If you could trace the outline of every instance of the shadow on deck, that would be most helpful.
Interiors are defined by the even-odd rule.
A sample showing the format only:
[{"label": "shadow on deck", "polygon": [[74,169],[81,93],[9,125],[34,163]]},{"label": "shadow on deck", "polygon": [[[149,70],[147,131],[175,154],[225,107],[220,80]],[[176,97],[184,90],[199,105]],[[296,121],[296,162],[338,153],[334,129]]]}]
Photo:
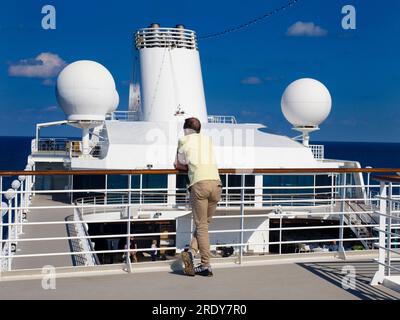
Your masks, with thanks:
[{"label": "shadow on deck", "polygon": [[[381,286],[371,286],[370,282],[377,269],[377,265],[371,262],[361,261],[344,261],[342,262],[330,262],[308,263],[299,263],[298,265],[315,275],[339,288],[346,287],[348,292],[358,298],[364,300],[399,300],[400,294],[387,289]],[[355,278],[350,274],[354,271]]]}]

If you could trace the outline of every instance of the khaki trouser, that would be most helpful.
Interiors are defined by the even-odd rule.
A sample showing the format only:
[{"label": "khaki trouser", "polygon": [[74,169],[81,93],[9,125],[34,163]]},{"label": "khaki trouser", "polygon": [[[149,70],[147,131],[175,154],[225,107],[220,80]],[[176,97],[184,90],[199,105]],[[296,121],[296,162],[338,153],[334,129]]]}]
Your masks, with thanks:
[{"label": "khaki trouser", "polygon": [[193,253],[195,254],[200,250],[201,258],[201,263],[206,266],[209,266],[210,262],[210,246],[208,230],[211,219],[216,210],[217,204],[220,201],[222,188],[221,182],[216,180],[204,180],[196,183],[190,187],[190,191],[192,208],[195,225],[196,228],[194,232],[190,246]]}]

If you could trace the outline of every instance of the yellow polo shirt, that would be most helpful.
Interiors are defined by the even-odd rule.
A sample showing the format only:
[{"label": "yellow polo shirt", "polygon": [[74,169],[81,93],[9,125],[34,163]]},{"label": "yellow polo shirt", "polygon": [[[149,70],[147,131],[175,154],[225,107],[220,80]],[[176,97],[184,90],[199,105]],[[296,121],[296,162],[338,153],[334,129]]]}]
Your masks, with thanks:
[{"label": "yellow polo shirt", "polygon": [[181,138],[178,143],[178,153],[184,155],[185,161],[188,166],[188,175],[191,186],[197,182],[204,180],[216,180],[220,181],[220,178],[215,158],[212,141],[210,137],[202,134],[192,133]]}]

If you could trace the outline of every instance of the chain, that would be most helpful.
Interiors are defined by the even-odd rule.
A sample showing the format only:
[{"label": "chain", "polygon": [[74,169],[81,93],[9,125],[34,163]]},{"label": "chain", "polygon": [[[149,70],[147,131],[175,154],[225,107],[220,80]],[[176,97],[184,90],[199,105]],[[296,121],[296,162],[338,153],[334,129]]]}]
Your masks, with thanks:
[{"label": "chain", "polygon": [[207,35],[198,37],[199,40],[203,40],[222,36],[231,33],[235,32],[248,27],[270,17],[291,7],[296,4],[299,0],[290,0],[289,2],[281,7],[272,10],[262,15],[247,22],[231,28],[223,30],[224,31],[214,33]]}]

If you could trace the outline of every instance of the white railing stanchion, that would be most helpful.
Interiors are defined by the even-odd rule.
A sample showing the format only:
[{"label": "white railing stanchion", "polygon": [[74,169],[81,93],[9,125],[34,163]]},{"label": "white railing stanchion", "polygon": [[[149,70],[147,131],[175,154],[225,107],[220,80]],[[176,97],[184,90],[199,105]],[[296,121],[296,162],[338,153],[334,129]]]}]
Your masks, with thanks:
[{"label": "white railing stanchion", "polygon": [[13,238],[16,242],[16,240],[18,236],[18,226],[15,224],[18,220],[19,222],[19,212],[20,210],[18,208],[18,192],[17,194],[18,189],[16,189],[15,192],[14,202],[13,219],[13,229],[12,227],[13,234]]},{"label": "white railing stanchion", "polygon": [[385,259],[386,233],[385,235],[386,227],[387,200],[386,198],[387,194],[387,187],[386,183],[382,181],[380,184],[379,201],[379,231],[378,254],[378,270],[375,274],[371,282],[371,285],[377,285],[382,283],[384,279],[385,275]]},{"label": "white railing stanchion", "polygon": [[[7,235],[7,239],[10,240],[11,240],[11,236],[12,232],[11,233],[12,215],[12,208],[11,210],[12,204],[12,199],[8,200],[8,218]],[[8,271],[11,271],[11,255],[12,255],[11,251],[11,247],[12,243],[10,241],[6,243],[8,255],[7,266]]]},{"label": "white railing stanchion", "polygon": [[241,176],[241,195],[240,214],[241,218],[240,219],[240,243],[239,260],[239,264],[242,264],[244,247],[243,248],[244,242],[244,208],[245,188],[245,176],[243,173]]},{"label": "white railing stanchion", "polygon": [[386,228],[387,236],[386,247],[387,249],[386,256],[388,268],[387,269],[387,275],[390,276],[391,272],[391,243],[392,235],[391,237],[392,221],[392,215],[391,217],[392,211],[392,206],[393,204],[391,200],[392,200],[392,183],[390,182],[389,181],[388,186],[387,195],[388,197],[386,209],[387,219],[387,230]]},{"label": "white railing stanchion", "polygon": [[139,207],[140,209],[143,202],[142,201],[143,194],[142,192],[143,186],[143,176],[144,175],[140,174],[139,187],[140,187],[139,196],[139,205],[140,205]]},{"label": "white railing stanchion", "polygon": [[108,176],[106,173],[105,178],[105,191],[104,204],[107,204],[108,192]]},{"label": "white railing stanchion", "polygon": [[[339,218],[340,219],[339,238],[339,242],[338,255],[340,259],[346,260],[346,255],[343,243],[344,235],[344,216],[346,209],[345,203],[346,195],[346,184],[347,176],[345,172],[342,176],[343,178],[342,185],[340,189],[342,191],[340,192],[341,198],[340,196],[341,202],[341,211],[342,213]],[[349,217],[349,221],[351,220]]]},{"label": "white railing stanchion", "polygon": [[282,252],[282,214],[279,218],[279,253],[281,256]]},{"label": "white railing stanchion", "polygon": [[73,195],[74,195],[72,191],[73,189],[73,175],[68,176],[70,177],[69,181],[70,179],[70,203],[73,204]]},{"label": "white railing stanchion", "polygon": [[[131,182],[131,175],[128,175],[128,183],[129,187],[128,196],[127,217],[127,233],[126,248],[127,246],[126,255],[126,260],[127,270],[130,274],[132,271],[132,267],[130,257],[130,247],[131,227],[131,210],[130,206],[131,200],[131,187],[132,189]],[[136,254],[136,253],[137,252],[133,253]]]},{"label": "white railing stanchion", "polygon": [[[367,196],[366,194],[367,198],[367,204],[371,205],[372,201],[371,203],[370,188],[370,180],[371,172],[368,172],[367,175]],[[365,167],[368,168],[373,168],[371,167]]]},{"label": "white railing stanchion", "polygon": [[[21,190],[20,199],[20,207],[17,221],[19,222],[17,223],[22,223],[22,219],[23,211],[22,207],[24,207],[24,197],[23,199],[24,191],[24,180],[20,180],[21,186],[20,185]],[[22,234],[22,224],[20,224],[20,225],[16,227],[18,231],[17,232],[18,236],[20,234]]]}]

